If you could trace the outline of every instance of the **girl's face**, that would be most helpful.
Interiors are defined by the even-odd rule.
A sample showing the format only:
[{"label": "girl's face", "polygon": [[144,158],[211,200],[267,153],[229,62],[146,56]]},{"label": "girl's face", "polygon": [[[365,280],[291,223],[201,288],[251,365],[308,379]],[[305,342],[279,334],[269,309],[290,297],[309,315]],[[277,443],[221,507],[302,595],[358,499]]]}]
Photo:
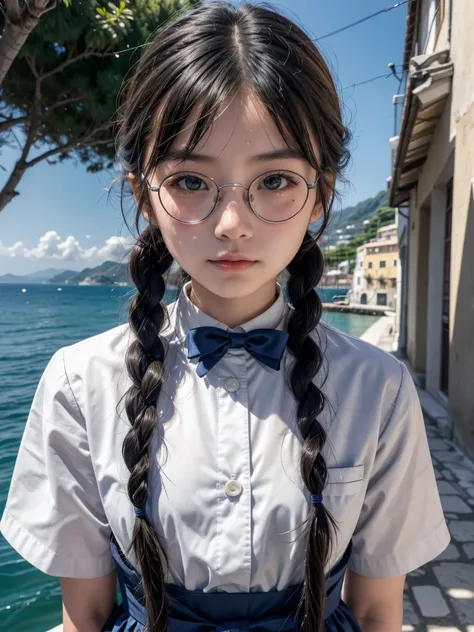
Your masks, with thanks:
[{"label": "girl's face", "polygon": [[[222,299],[240,299],[263,295],[265,289],[274,294],[276,277],[290,262],[298,251],[309,223],[319,218],[323,208],[317,201],[317,192],[312,188],[301,212],[287,222],[271,224],[257,217],[246,202],[246,190],[241,187],[226,187],[221,190],[221,200],[210,215],[199,224],[184,224],[171,217],[162,206],[157,192],[150,191],[151,210],[144,213],[146,219],[159,226],[167,247],[174,258],[193,280],[193,288],[200,287],[202,291]],[[217,184],[238,183],[248,186],[256,177],[269,171],[288,170],[301,174],[309,184],[316,182],[316,172],[303,157],[256,159],[259,154],[269,154],[288,148],[268,113],[250,95],[242,94],[237,96],[215,120],[211,128],[195,149],[195,157],[185,160],[163,160],[148,178],[150,186],[157,186],[170,174],[188,172],[198,173],[213,178]],[[176,138],[171,149],[177,150],[185,148],[197,115],[192,115]],[[178,184],[188,194],[189,189],[206,187],[204,182],[191,178],[183,178]],[[278,188],[290,183],[277,178],[266,182]],[[247,263],[225,264],[226,257],[246,259]]]}]

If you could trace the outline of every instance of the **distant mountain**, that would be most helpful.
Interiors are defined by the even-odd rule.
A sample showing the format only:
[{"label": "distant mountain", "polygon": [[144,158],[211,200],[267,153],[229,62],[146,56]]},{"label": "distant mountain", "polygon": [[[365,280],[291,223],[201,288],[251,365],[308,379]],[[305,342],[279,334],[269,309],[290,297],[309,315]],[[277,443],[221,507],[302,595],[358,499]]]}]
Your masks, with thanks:
[{"label": "distant mountain", "polygon": [[[374,196],[362,201],[356,205],[339,210],[332,210],[328,226],[322,239],[322,244],[325,249],[331,246],[336,246],[341,243],[346,243],[355,236],[364,232],[365,228],[364,222],[371,220],[379,208],[388,206],[388,195],[386,191],[381,191]],[[317,227],[317,223],[313,226]]]},{"label": "distant mountain", "polygon": [[64,272],[64,269],[55,269],[51,268],[49,269],[43,270],[24,275],[20,275],[10,274],[0,275],[0,283],[23,284],[33,284],[44,283],[50,280],[54,276]]},{"label": "distant mountain", "polygon": [[66,271],[66,269],[60,268],[49,268],[47,269],[38,271],[31,273],[25,276],[31,279],[36,279],[42,281],[46,281],[52,278],[57,275]]},{"label": "distant mountain", "polygon": [[10,274],[5,274],[0,276],[0,283],[31,283],[31,280],[26,277],[14,275],[15,274],[8,273]]},{"label": "distant mountain", "polygon": [[76,271],[68,270],[64,270],[64,271],[56,275],[49,280],[50,283],[67,283],[70,279],[78,274],[78,272]]},{"label": "distant mountain", "polygon": [[[346,208],[339,211],[339,220],[344,226],[355,223],[361,223],[367,219],[370,219],[380,207],[388,206],[388,193],[385,191],[381,191],[375,196],[362,201],[355,206]],[[338,214],[336,210],[335,221]]]},{"label": "distant mountain", "polygon": [[49,282],[56,284],[60,283],[67,285],[109,285],[126,284],[131,285],[128,269],[128,264],[124,264],[111,261],[107,261],[102,264],[93,268],[86,268],[80,272],[67,271],[52,278]]}]

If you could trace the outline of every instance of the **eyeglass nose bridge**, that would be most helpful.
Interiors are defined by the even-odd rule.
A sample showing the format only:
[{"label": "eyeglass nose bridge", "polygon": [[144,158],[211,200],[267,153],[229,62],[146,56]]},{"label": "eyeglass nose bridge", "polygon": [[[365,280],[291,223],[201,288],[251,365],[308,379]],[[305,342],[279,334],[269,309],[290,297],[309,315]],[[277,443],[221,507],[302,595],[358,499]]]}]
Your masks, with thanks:
[{"label": "eyeglass nose bridge", "polygon": [[228,187],[240,187],[245,189],[246,193],[244,197],[247,204],[250,206],[251,210],[253,210],[250,204],[249,193],[251,187],[238,183],[227,183],[217,186],[217,191],[216,198],[213,211],[221,200],[221,189]]}]

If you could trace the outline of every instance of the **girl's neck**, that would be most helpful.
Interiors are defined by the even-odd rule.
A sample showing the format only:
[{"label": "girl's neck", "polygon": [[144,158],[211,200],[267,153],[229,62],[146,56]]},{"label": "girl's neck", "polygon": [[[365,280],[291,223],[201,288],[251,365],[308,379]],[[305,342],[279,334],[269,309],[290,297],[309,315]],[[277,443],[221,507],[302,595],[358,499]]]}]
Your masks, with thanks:
[{"label": "girl's neck", "polygon": [[200,310],[212,318],[224,324],[231,329],[251,320],[266,311],[275,301],[278,295],[276,283],[276,280],[272,280],[252,294],[237,298],[227,298],[219,296],[211,292],[203,286],[193,280],[189,294],[189,298],[194,305]]}]

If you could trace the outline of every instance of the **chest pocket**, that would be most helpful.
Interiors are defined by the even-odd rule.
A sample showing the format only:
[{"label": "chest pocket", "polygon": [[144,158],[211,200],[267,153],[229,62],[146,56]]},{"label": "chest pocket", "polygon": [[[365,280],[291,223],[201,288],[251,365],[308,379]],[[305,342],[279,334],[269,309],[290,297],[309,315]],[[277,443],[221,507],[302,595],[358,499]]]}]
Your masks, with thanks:
[{"label": "chest pocket", "polygon": [[363,490],[364,486],[364,464],[354,466],[339,468],[328,468],[327,482],[323,494],[330,496],[346,496],[356,494]]}]

